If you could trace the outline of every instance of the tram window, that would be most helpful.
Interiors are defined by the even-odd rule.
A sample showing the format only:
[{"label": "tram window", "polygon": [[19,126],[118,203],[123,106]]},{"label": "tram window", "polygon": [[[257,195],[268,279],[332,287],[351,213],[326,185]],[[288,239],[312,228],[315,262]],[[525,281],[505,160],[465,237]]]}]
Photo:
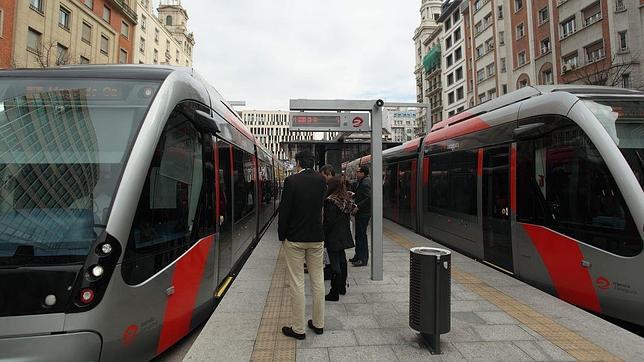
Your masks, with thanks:
[{"label": "tram window", "polygon": [[473,151],[456,151],[430,156],[430,172],[429,183],[430,197],[429,202],[430,210],[442,213],[441,211],[453,212],[475,216],[477,215],[477,180],[476,176],[477,154]]},{"label": "tram window", "polygon": [[255,208],[255,191],[254,162],[252,158],[253,156],[235,147],[234,150],[234,169],[233,173],[234,195],[234,201],[235,205],[234,212],[234,221],[237,222],[253,212]]},{"label": "tram window", "polygon": [[568,121],[563,121],[564,126],[552,131],[538,139],[519,143],[518,150],[519,165],[517,175],[519,221],[536,223],[550,227],[573,238],[610,252],[625,256],[636,256],[642,249],[642,242],[623,198],[613,178],[600,154],[591,141],[579,127]]},{"label": "tram window", "polygon": [[[193,125],[187,115],[194,114],[195,109],[191,103],[182,103],[174,110],[169,118],[156,148],[141,195],[131,230],[124,261],[123,272],[124,279],[131,284],[136,284],[145,280],[168,265],[189,248],[194,242],[208,233],[212,233],[212,209],[208,215],[208,208],[212,208],[214,201],[207,201],[212,195],[212,187],[204,187],[204,181],[212,185],[212,148],[208,153],[207,159],[204,163],[204,137]],[[205,169],[210,169],[209,174],[204,178]],[[203,194],[203,188],[211,191]]]}]

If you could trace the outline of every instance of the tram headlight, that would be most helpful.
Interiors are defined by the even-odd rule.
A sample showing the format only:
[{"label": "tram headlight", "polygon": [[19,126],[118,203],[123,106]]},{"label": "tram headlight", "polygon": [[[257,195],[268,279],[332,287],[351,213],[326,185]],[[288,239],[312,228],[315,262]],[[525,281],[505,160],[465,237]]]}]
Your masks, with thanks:
[{"label": "tram headlight", "polygon": [[98,265],[97,265],[93,267],[92,266],[91,273],[94,278],[99,278],[103,275],[104,271],[104,269],[102,266]]},{"label": "tram headlight", "polygon": [[102,254],[103,255],[107,255],[111,253],[112,252],[112,248],[111,244],[107,243],[102,245],[100,250]]}]

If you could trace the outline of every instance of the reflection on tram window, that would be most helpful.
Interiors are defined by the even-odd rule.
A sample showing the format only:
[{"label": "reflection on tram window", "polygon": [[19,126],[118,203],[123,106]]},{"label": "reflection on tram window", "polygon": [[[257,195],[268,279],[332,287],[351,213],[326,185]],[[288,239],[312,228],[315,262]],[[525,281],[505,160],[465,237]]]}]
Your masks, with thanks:
[{"label": "reflection on tram window", "polygon": [[140,199],[131,231],[130,238],[125,255],[124,276],[127,282],[134,284],[143,281],[169,264],[188,248],[196,239],[191,237],[199,219],[197,215],[204,178],[202,135],[195,128],[186,116],[189,112],[186,104],[178,106],[169,118],[154,155]]},{"label": "reflection on tram window", "polygon": [[253,212],[255,208],[255,189],[253,171],[254,162],[250,154],[234,147],[234,169],[233,173],[234,195],[234,201],[235,205],[234,210],[235,215],[234,219],[235,223]]},{"label": "reflection on tram window", "polygon": [[473,151],[456,151],[430,156],[430,173],[429,182],[430,196],[429,205],[432,210],[440,213],[443,211],[453,212],[475,216],[477,215],[477,201],[476,174],[477,154]]},{"label": "reflection on tram window", "polygon": [[519,221],[543,224],[583,242],[620,255],[629,256],[637,255],[642,249],[642,242],[627,207],[614,179],[598,151],[584,132],[570,121],[558,120],[563,126],[533,141],[520,142],[518,146],[518,217]]}]

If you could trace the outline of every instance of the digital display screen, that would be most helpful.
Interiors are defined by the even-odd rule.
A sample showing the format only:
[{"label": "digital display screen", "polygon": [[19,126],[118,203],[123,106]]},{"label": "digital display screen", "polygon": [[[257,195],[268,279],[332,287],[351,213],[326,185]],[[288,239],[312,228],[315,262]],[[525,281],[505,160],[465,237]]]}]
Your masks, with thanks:
[{"label": "digital display screen", "polygon": [[318,127],[339,127],[341,122],[340,116],[331,115],[327,116],[313,115],[315,116],[293,116],[292,124],[299,127],[300,126],[307,127],[305,126]]}]

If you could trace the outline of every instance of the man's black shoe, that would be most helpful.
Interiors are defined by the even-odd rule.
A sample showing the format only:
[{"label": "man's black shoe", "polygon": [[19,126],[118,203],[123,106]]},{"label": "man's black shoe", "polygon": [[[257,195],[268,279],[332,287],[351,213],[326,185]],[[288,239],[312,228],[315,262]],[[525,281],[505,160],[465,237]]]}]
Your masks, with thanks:
[{"label": "man's black shoe", "polygon": [[339,294],[342,295],[346,295],[346,286],[344,287],[339,290]]},{"label": "man's black shoe", "polygon": [[320,335],[323,334],[324,329],[323,328],[319,328],[314,326],[312,320],[308,320],[308,327],[313,330],[316,334]]},{"label": "man's black shoe", "polygon": [[306,338],[306,334],[304,333],[300,334],[293,331],[292,327],[286,327],[286,326],[282,328],[282,331],[285,336],[294,338],[300,340],[302,340]]},{"label": "man's black shoe", "polygon": [[355,267],[360,267],[367,266],[367,262],[360,260],[358,260],[354,262],[351,264]]},{"label": "man's black shoe", "polygon": [[357,261],[358,260],[354,255],[354,257],[349,259],[348,261],[352,263]]},{"label": "man's black shoe", "polygon": [[330,292],[330,293],[325,296],[325,301],[339,301],[339,294]]}]

